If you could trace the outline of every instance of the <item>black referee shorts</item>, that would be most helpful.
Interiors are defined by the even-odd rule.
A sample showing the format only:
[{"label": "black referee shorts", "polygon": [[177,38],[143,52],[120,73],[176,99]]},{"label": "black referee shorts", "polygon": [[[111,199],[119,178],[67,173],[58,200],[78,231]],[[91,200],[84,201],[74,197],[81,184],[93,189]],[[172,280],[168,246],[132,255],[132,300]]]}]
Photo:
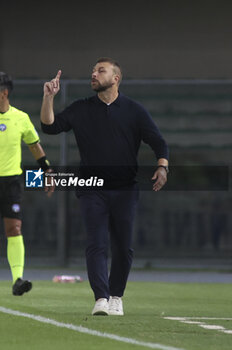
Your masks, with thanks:
[{"label": "black referee shorts", "polygon": [[14,176],[10,176],[0,177],[0,213],[3,218],[13,218],[22,220],[21,219],[21,208],[22,194],[22,190],[20,182],[19,177],[18,175]]}]

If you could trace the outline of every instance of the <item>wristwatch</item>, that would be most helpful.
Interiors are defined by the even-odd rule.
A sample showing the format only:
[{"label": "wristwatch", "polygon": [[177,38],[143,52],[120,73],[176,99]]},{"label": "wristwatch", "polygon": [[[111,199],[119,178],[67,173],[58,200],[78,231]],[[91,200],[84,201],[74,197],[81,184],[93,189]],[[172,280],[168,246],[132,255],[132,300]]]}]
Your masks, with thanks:
[{"label": "wristwatch", "polygon": [[162,165],[158,165],[157,168],[161,167],[165,169],[168,175],[169,172],[169,170],[168,166]]}]

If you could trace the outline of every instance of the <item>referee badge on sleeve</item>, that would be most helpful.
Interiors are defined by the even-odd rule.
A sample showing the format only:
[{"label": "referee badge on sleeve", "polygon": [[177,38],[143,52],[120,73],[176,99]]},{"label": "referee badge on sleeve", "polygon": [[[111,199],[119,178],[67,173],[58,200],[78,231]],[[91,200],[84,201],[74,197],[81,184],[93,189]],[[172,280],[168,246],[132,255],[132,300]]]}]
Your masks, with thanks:
[{"label": "referee badge on sleeve", "polygon": [[7,126],[4,124],[0,124],[0,131],[2,132],[6,130]]},{"label": "referee badge on sleeve", "polygon": [[12,211],[15,213],[19,213],[20,211],[20,205],[18,204],[13,204],[12,207]]}]

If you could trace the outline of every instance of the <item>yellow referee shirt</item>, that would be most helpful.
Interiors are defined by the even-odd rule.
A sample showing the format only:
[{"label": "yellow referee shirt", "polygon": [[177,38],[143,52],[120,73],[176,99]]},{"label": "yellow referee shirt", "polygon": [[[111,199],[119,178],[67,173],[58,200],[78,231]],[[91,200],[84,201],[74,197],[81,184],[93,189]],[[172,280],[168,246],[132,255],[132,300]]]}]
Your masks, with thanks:
[{"label": "yellow referee shirt", "polygon": [[0,176],[7,176],[18,175],[22,173],[21,164],[21,139],[27,144],[32,144],[39,141],[39,137],[28,115],[25,113],[11,106],[10,106],[8,111],[4,113],[0,113]]}]

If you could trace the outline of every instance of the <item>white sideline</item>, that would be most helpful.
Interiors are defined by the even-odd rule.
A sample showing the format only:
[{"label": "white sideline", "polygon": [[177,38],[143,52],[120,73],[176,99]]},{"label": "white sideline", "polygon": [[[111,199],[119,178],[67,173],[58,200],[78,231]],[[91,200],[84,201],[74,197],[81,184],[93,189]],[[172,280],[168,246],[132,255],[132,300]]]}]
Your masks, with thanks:
[{"label": "white sideline", "polygon": [[222,326],[216,325],[209,325],[204,322],[196,321],[190,321],[193,320],[221,320],[232,321],[232,318],[225,318],[207,317],[164,317],[164,319],[178,321],[182,323],[189,324],[194,324],[202,328],[210,330],[214,330],[219,331],[226,334],[232,334],[232,330],[229,330]]},{"label": "white sideline", "polygon": [[137,339],[123,337],[116,335],[102,332],[90,329],[80,326],[59,322],[55,320],[36,315],[22,312],[15,310],[10,309],[3,307],[0,306],[0,312],[12,315],[17,316],[25,317],[39,322],[49,324],[57,327],[64,328],[75,331],[80,333],[84,333],[90,335],[106,338],[134,345],[137,345],[149,348],[163,350],[185,350],[183,349],[182,349],[170,346],[162,345],[163,344],[145,342],[136,340]]},{"label": "white sideline", "polygon": [[179,321],[184,320],[219,320],[232,321],[232,318],[224,317],[164,317],[164,319],[177,320]]}]

